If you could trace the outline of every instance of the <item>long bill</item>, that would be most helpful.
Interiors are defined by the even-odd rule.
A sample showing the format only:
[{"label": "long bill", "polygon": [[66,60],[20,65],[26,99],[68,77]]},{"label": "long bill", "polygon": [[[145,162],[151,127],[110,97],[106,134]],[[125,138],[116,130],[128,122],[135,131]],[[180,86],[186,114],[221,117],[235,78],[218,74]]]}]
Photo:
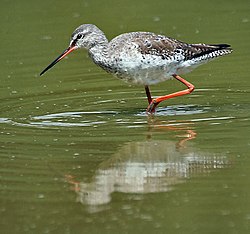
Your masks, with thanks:
[{"label": "long bill", "polygon": [[45,72],[51,68],[57,63],[70,53],[76,49],[78,48],[75,46],[71,47],[69,47],[64,51],[63,52],[60,56],[59,56],[50,64],[40,73],[40,76],[42,76]]}]

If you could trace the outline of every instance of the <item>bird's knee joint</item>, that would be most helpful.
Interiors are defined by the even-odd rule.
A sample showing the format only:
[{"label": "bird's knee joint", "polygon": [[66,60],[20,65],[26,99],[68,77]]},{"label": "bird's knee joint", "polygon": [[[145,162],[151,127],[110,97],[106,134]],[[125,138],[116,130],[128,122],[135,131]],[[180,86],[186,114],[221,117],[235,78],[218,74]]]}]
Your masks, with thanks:
[{"label": "bird's knee joint", "polygon": [[193,86],[191,86],[188,88],[190,93],[194,91],[195,87]]}]

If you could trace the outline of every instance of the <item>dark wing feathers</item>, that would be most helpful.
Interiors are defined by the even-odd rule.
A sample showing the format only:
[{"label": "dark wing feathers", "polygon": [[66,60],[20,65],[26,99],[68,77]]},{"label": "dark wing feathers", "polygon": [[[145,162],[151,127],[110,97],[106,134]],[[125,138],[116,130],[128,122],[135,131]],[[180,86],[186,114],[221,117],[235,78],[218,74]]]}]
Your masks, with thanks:
[{"label": "dark wing feathers", "polygon": [[170,58],[177,54],[182,54],[185,59],[183,60],[188,60],[197,58],[211,54],[212,57],[215,57],[226,54],[231,53],[230,45],[226,44],[216,44],[212,45],[202,44],[188,44],[175,39],[163,36],[150,33],[140,33],[133,38],[133,42],[135,42],[138,46],[139,51],[143,54],[148,54],[160,56],[164,59]]},{"label": "dark wing feathers", "polygon": [[[189,49],[191,53],[189,55],[186,59],[192,59],[196,58],[213,53],[216,55],[216,52],[218,55],[217,56],[229,53],[232,51],[230,47],[230,45],[226,44],[216,44],[212,45],[202,44],[190,44],[190,49]],[[218,50],[218,53],[217,52]]]},{"label": "dark wing feathers", "polygon": [[175,54],[177,49],[181,49],[181,47],[186,43],[182,43],[174,39],[173,39],[159,35],[151,34],[145,35],[146,34],[142,35],[141,35],[133,40],[138,46],[139,51],[143,54],[149,54],[154,55],[161,56],[163,59],[174,55]]}]

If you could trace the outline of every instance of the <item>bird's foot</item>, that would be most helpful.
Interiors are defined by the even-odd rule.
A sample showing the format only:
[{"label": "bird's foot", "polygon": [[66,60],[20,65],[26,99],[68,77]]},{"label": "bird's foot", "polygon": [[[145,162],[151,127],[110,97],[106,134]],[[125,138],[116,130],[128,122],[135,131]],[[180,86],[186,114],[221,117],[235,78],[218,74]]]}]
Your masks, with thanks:
[{"label": "bird's foot", "polygon": [[153,114],[155,113],[156,108],[159,103],[160,102],[158,102],[154,99],[153,99],[147,108],[147,113],[152,115]]}]

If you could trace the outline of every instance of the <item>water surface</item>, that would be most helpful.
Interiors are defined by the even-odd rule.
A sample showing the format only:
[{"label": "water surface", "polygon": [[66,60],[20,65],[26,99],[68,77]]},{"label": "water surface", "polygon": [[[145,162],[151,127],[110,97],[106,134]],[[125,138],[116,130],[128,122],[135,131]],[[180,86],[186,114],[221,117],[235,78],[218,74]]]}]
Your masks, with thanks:
[{"label": "water surface", "polygon": [[[250,212],[249,185],[249,145],[249,108],[249,53],[247,49],[249,34],[250,6],[248,1],[199,1],[158,1],[156,5],[149,1],[119,2],[108,0],[102,5],[97,1],[74,1],[70,4],[66,1],[46,1],[39,2],[28,1],[3,1],[0,8],[2,37],[1,45],[0,126],[0,218],[1,233],[182,233],[249,233]],[[58,64],[41,78],[38,73],[67,47],[72,30],[82,23],[94,23],[104,30],[109,38],[127,31],[152,31],[165,34],[187,42],[228,43],[234,48],[234,53],[202,66],[184,77],[196,86],[196,90],[190,95],[169,100],[160,105],[155,117],[148,117],[145,111],[147,103],[143,87],[130,85],[112,77],[93,64],[84,51],[77,51]],[[172,80],[151,87],[153,96],[162,95],[184,89],[183,85]]]}]

